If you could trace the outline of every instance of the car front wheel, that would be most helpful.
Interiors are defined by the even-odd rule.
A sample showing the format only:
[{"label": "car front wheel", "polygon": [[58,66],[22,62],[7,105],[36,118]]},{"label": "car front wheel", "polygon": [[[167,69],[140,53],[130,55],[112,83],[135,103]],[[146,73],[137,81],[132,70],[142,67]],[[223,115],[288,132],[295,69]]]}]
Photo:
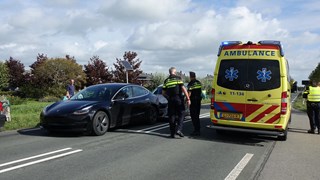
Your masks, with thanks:
[{"label": "car front wheel", "polygon": [[98,111],[95,115],[92,122],[92,134],[98,136],[103,135],[108,131],[109,125],[109,119],[108,115],[104,112],[102,111]]},{"label": "car front wheel", "polygon": [[148,124],[152,124],[156,123],[157,119],[158,119],[158,115],[157,110],[155,107],[151,107],[148,111],[147,113],[147,117],[145,118],[147,118],[147,122]]}]

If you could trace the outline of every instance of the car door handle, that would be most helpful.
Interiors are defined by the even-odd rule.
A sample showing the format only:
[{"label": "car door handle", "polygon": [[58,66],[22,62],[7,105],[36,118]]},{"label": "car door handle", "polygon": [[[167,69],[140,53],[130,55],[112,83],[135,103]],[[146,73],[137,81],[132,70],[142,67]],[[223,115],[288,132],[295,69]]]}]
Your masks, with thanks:
[{"label": "car door handle", "polygon": [[257,99],[253,98],[251,99],[247,99],[247,101],[251,101],[254,102],[259,101]]},{"label": "car door handle", "polygon": [[135,101],[130,101],[129,104],[133,104],[134,102]]}]

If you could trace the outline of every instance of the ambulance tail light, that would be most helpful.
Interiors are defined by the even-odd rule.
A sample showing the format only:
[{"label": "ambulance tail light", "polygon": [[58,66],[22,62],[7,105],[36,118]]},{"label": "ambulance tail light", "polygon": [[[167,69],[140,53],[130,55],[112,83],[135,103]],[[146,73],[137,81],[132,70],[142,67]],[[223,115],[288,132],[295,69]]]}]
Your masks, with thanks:
[{"label": "ambulance tail light", "polygon": [[214,109],[215,95],[215,89],[212,88],[211,93],[211,109]]},{"label": "ambulance tail light", "polygon": [[286,114],[287,110],[288,103],[287,92],[282,92],[281,97],[281,115],[282,115]]}]

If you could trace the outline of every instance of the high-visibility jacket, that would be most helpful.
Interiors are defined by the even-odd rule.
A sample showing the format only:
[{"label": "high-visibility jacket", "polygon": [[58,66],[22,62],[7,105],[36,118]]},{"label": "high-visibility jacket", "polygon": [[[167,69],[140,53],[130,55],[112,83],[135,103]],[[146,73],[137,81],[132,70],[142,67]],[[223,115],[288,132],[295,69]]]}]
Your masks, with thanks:
[{"label": "high-visibility jacket", "polygon": [[310,85],[309,89],[309,93],[307,97],[307,100],[311,102],[320,102],[320,87],[311,87]]},{"label": "high-visibility jacket", "polygon": [[182,96],[182,93],[181,86],[183,86],[183,82],[180,76],[174,75],[170,75],[164,82],[162,89],[165,90],[167,95],[170,97],[178,96]]},{"label": "high-visibility jacket", "polygon": [[201,94],[202,93],[201,90],[202,87],[201,82],[195,79],[195,80],[190,81],[187,87],[188,87],[188,91],[192,92],[191,93],[190,99],[193,100],[201,100],[202,97]]}]

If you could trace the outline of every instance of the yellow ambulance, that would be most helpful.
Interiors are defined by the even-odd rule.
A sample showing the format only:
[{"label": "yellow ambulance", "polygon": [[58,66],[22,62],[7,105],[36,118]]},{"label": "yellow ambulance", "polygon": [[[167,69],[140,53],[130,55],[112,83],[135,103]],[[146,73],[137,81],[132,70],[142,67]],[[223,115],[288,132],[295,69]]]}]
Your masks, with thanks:
[{"label": "yellow ambulance", "polygon": [[277,136],[279,140],[287,140],[287,131],[291,116],[291,104],[290,97],[291,88],[290,83],[289,66],[287,61],[284,57],[284,52],[280,41],[268,40],[264,40],[257,43],[250,42],[244,43],[240,41],[226,41],[221,43],[218,53],[218,58],[216,64],[212,86],[212,92],[210,116],[212,124],[207,127],[216,129],[218,133],[226,130],[231,131],[249,132],[274,136]]}]

